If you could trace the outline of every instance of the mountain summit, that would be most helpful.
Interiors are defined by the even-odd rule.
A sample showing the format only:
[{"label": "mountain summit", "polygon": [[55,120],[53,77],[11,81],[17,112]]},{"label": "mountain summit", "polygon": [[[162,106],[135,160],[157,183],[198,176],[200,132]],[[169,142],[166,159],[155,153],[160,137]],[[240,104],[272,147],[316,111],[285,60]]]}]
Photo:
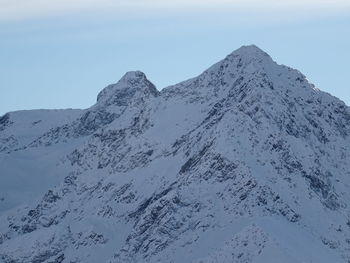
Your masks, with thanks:
[{"label": "mountain summit", "polygon": [[105,105],[103,106],[116,105],[126,105],[129,100],[133,98],[135,94],[140,93],[145,96],[157,96],[158,92],[154,85],[149,81],[144,73],[140,71],[134,71],[130,72],[127,72],[116,84],[110,85],[102,90],[97,97],[97,103]]},{"label": "mountain summit", "polygon": [[340,100],[315,88],[299,71],[275,63],[268,54],[253,45],[241,47],[196,77],[158,91],[141,71],[128,72],[118,82],[107,87],[99,93],[96,104],[85,110],[39,111],[11,112],[0,118],[0,262],[227,262],[248,263],[281,262],[350,262],[350,109]]}]

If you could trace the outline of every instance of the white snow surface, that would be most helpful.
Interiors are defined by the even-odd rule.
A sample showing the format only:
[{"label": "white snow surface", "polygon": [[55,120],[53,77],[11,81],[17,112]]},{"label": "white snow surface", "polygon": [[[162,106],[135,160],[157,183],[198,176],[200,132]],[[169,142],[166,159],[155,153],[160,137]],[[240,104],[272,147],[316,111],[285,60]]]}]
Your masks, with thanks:
[{"label": "white snow surface", "polygon": [[317,89],[298,71],[274,62],[270,56],[255,46],[243,46],[196,77],[158,91],[141,71],[127,72],[120,81],[107,87],[98,95],[96,104],[86,110],[26,111],[9,113],[0,118],[0,262],[177,262],[293,263],[350,262],[350,108],[340,100]]}]

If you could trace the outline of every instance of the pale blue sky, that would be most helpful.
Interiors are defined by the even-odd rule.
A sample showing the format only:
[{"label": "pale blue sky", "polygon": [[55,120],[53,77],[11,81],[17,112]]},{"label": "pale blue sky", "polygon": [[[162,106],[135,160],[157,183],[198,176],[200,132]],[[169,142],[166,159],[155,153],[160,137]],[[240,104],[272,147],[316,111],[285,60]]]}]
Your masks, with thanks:
[{"label": "pale blue sky", "polygon": [[340,98],[350,105],[350,93],[348,81],[350,74],[350,1],[334,0],[288,0],[284,2],[275,0],[260,1],[256,0],[202,0],[174,1],[170,2],[155,0],[129,0],[128,6],[119,1],[99,0],[65,0],[58,1],[22,0],[0,0],[0,115],[12,110],[42,108],[86,108],[94,103],[98,92],[108,84],[117,82],[127,70],[142,70],[148,77],[159,89],[197,75],[211,65],[242,45],[255,44],[270,54],[275,61],[300,69],[315,86]]}]

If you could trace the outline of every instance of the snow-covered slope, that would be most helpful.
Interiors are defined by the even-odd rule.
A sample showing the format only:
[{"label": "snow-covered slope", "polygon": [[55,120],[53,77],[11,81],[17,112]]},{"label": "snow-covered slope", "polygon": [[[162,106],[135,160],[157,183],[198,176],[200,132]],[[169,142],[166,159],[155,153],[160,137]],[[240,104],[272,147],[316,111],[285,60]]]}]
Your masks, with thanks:
[{"label": "snow-covered slope", "polygon": [[17,150],[25,146],[44,133],[44,132],[56,127],[73,121],[81,112],[81,110],[74,110],[69,109],[65,110],[31,110],[11,112],[6,114],[0,118],[0,152],[4,153],[8,153],[14,150]]},{"label": "snow-covered slope", "polygon": [[[98,96],[96,104],[74,116],[71,121],[60,123],[53,128],[45,129],[17,150],[2,153],[3,167],[16,168],[16,164],[8,160],[17,155],[29,161],[36,154],[50,157],[30,161],[32,169],[54,170],[56,175],[49,178],[63,178],[41,187],[46,193],[3,212],[0,218],[0,259],[4,262],[250,262],[350,262],[350,164],[349,160],[350,140],[350,109],[341,100],[318,90],[298,71],[275,63],[268,55],[255,46],[243,46],[195,78],[158,91],[142,72],[129,72],[116,84],[108,86]],[[11,172],[4,172],[2,178],[11,178]],[[1,123],[9,123],[4,116]],[[34,176],[29,169],[27,176]]]},{"label": "snow-covered slope", "polygon": [[0,118],[0,214],[9,209],[20,204],[24,201],[28,201],[43,194],[47,191],[48,187],[52,187],[60,181],[63,177],[56,175],[54,169],[55,165],[62,154],[70,152],[70,147],[67,145],[50,149],[30,149],[26,146],[45,132],[55,128],[59,125],[63,125],[71,122],[76,119],[82,111],[66,109],[68,110],[34,110],[11,112],[6,114]]}]

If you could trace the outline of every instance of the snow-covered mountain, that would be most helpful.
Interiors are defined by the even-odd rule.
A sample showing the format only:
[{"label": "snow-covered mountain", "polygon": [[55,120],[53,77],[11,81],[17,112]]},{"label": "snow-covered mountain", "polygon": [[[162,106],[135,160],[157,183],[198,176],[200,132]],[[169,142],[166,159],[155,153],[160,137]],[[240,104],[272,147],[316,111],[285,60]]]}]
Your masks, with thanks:
[{"label": "snow-covered mountain", "polygon": [[103,89],[98,96],[96,104],[86,110],[42,111],[27,111],[7,114],[0,119],[0,195],[0,262],[194,262],[198,263],[221,262],[253,263],[274,262],[350,262],[350,108],[338,99],[315,88],[299,71],[277,64],[264,52],[255,46],[243,46],[198,76],[160,91],[139,71],[125,73],[120,81]]}]

